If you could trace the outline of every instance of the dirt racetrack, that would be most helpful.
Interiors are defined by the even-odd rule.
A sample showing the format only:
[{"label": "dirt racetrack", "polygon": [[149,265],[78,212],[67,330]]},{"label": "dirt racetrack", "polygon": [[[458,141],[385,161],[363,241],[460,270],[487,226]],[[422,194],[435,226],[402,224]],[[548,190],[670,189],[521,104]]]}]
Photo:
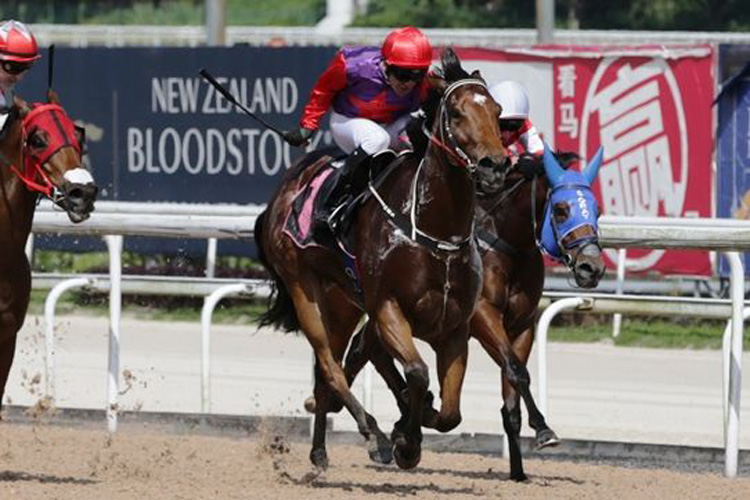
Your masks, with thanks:
[{"label": "dirt racetrack", "polygon": [[718,473],[692,472],[567,462],[556,460],[526,460],[526,470],[531,480],[520,484],[508,480],[508,467],[505,459],[469,454],[424,452],[421,464],[413,471],[402,471],[394,466],[377,466],[369,462],[363,447],[348,445],[329,445],[330,469],[317,474],[308,461],[309,443],[290,442],[281,436],[265,433],[253,439],[166,434],[143,428],[121,430],[111,438],[104,431],[51,425],[25,425],[0,423],[0,499],[109,499],[285,499],[367,499],[404,498],[457,500],[490,498],[513,499],[750,499],[750,478],[726,479]]}]

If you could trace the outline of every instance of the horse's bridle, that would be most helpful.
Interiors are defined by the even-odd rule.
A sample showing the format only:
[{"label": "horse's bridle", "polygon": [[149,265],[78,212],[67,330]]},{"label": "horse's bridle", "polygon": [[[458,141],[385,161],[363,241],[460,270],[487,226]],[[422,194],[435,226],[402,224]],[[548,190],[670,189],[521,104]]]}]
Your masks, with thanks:
[{"label": "horse's bridle", "polygon": [[[23,118],[22,127],[23,173],[14,165],[10,164],[10,168],[19,178],[29,190],[43,194],[56,204],[60,204],[65,198],[65,194],[61,192],[59,188],[53,184],[42,167],[47,160],[64,147],[73,147],[78,153],[82,155],[84,145],[75,136],[75,131],[80,127],[76,125],[68,126],[67,121],[61,120],[61,116],[68,117],[60,104],[49,103],[36,106]],[[49,145],[41,155],[27,153],[28,128],[33,127],[33,122],[39,119],[43,113],[48,113],[61,139],[56,141],[55,145]],[[41,178],[41,182],[37,182],[37,178]]]},{"label": "horse's bridle", "polygon": [[[391,223],[412,240],[433,250],[450,251],[459,251],[471,243],[473,239],[473,229],[465,239],[457,243],[437,239],[421,231],[416,224],[416,188],[421,170],[424,162],[424,157],[418,167],[412,183],[412,199],[410,215],[408,219],[390,207],[377,191],[377,187],[370,183],[369,190],[377,201]],[[483,81],[476,79],[464,79],[453,83],[446,89],[441,99],[438,128],[440,140],[428,131],[423,123],[422,130],[431,142],[447,154],[472,175],[477,170],[477,162],[473,162],[458,144],[448,125],[446,108],[447,99],[454,90],[464,85],[473,84],[479,85],[486,89],[486,85]],[[446,134],[450,142],[450,146],[445,143]]]},{"label": "horse's bridle", "polygon": [[459,145],[455,137],[450,128],[447,107],[447,100],[452,92],[458,88],[465,85],[478,85],[487,89],[486,83],[478,79],[464,79],[452,83],[445,91],[442,96],[439,108],[440,109],[437,128],[441,139],[436,138],[431,132],[426,129],[426,124],[422,124],[423,131],[431,143],[444,151],[460,165],[465,168],[473,175],[477,168],[477,162],[473,161]]}]

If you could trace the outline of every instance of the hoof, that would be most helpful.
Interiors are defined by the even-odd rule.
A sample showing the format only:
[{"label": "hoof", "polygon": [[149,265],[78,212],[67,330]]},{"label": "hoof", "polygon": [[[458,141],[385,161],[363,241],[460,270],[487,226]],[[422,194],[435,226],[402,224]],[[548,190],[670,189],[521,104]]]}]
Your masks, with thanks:
[{"label": "hoof", "polygon": [[510,478],[512,480],[518,482],[523,482],[528,481],[528,478],[523,471],[520,471],[520,473],[511,473]]},{"label": "hoof", "polygon": [[411,447],[411,450],[409,446],[396,444],[393,448],[393,456],[399,468],[407,470],[416,467],[421,460],[421,448],[419,445]]},{"label": "hoof", "polygon": [[557,436],[551,429],[547,428],[537,433],[536,440],[536,449],[539,450],[548,447],[553,447],[559,444],[561,441]]},{"label": "hoof", "polygon": [[380,438],[373,440],[369,443],[368,452],[370,459],[374,462],[380,464],[390,464],[393,460],[392,446],[389,440],[384,436],[382,436],[382,441]]},{"label": "hoof", "polygon": [[378,429],[374,433],[374,441],[371,437],[369,454],[371,459],[376,463],[385,464],[389,464],[393,461],[392,444],[388,437]]},{"label": "hoof", "polygon": [[314,396],[309,396],[304,402],[304,408],[308,413],[313,414],[315,413],[316,409],[316,401]]},{"label": "hoof", "polygon": [[312,463],[317,469],[322,470],[326,470],[329,464],[328,461],[327,453],[325,449],[313,449],[310,453],[310,459]]}]

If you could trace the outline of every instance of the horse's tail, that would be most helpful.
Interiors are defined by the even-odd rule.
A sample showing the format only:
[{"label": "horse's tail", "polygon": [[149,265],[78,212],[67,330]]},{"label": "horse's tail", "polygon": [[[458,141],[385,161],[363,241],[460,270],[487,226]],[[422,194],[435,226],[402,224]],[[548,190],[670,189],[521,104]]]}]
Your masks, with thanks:
[{"label": "horse's tail", "polygon": [[273,280],[272,287],[272,291],[268,299],[267,307],[267,311],[260,316],[259,323],[261,327],[271,325],[289,332],[299,330],[299,323],[292,299],[281,278],[269,263],[262,244],[262,234],[264,226],[266,211],[263,211],[256,219],[254,230],[254,238],[256,245],[259,260],[266,269]]}]

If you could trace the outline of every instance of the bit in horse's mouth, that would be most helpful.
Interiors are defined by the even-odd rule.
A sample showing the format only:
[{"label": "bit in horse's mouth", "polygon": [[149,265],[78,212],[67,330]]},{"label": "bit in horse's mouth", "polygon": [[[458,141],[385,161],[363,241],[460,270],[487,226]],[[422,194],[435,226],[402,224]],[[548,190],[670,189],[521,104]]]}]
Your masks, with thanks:
[{"label": "bit in horse's mouth", "polygon": [[90,212],[81,212],[67,211],[70,220],[74,223],[78,223],[82,222],[86,220],[91,216]]}]

